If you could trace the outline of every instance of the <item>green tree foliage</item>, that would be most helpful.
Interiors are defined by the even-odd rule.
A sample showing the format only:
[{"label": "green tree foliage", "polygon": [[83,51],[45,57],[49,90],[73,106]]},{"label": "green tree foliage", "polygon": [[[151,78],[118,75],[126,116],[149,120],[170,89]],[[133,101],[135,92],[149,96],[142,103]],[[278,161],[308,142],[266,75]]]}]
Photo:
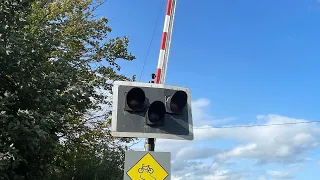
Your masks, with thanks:
[{"label": "green tree foliage", "polygon": [[[0,5],[0,179],[26,180],[49,179],[96,179],[121,179],[123,164],[123,153],[126,149],[125,143],[132,139],[114,139],[109,133],[110,99],[112,84],[113,80],[131,80],[126,76],[119,74],[120,68],[117,62],[119,59],[131,61],[136,58],[128,52],[128,37],[109,38],[108,36],[111,31],[106,18],[97,18],[94,13],[101,3],[100,1],[84,0],[1,0]],[[98,110],[103,112],[97,115]]]}]

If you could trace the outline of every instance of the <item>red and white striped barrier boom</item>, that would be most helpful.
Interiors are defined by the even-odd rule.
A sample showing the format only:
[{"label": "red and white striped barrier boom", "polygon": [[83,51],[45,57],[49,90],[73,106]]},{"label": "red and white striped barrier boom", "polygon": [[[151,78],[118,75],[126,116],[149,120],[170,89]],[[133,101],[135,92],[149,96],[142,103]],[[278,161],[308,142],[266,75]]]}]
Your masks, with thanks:
[{"label": "red and white striped barrier boom", "polygon": [[169,54],[171,41],[172,33],[173,26],[175,13],[176,5],[176,0],[168,0],[167,5],[165,21],[163,31],[161,43],[157,69],[156,74],[155,83],[162,84],[166,83],[165,82],[166,73],[168,61]]}]

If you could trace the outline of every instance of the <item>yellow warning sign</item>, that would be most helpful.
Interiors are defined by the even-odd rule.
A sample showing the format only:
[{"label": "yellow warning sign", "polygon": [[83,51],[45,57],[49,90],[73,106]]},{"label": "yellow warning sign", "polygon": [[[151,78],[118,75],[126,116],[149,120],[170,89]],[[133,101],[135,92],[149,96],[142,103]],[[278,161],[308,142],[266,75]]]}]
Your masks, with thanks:
[{"label": "yellow warning sign", "polygon": [[168,174],[162,166],[154,159],[150,153],[148,153],[140,159],[132,168],[128,170],[127,175],[133,180],[164,180],[168,175]]}]

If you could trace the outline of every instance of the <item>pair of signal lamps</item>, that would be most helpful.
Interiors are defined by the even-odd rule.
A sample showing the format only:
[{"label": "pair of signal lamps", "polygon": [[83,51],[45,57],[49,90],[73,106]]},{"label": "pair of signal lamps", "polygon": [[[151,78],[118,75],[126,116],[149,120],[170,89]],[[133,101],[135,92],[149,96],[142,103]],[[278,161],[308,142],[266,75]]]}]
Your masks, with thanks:
[{"label": "pair of signal lamps", "polygon": [[[126,101],[128,108],[129,106],[130,111],[137,112],[141,112],[145,111],[146,108],[148,108],[147,112],[147,117],[151,123],[150,125],[156,124],[155,125],[163,124],[162,120],[163,121],[166,113],[172,114],[176,114],[178,115],[183,113],[183,109],[184,109],[187,103],[188,97],[187,93],[183,91],[177,91],[171,96],[169,96],[165,97],[165,104],[161,101],[155,101],[151,103],[149,107],[147,107],[146,101],[146,97],[144,92],[141,88],[137,87],[133,87],[127,94],[126,97]],[[152,78],[154,79],[155,75],[156,74],[152,74]]]}]

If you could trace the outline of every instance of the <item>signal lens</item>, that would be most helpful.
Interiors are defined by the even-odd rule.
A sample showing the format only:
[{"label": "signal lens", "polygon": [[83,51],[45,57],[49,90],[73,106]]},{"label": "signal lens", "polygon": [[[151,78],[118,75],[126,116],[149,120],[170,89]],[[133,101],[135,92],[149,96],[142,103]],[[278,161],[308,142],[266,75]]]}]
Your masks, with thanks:
[{"label": "signal lens", "polygon": [[165,115],[166,112],[164,103],[160,101],[156,101],[154,102],[150,105],[150,106],[148,110],[148,118],[150,122],[155,123],[162,121],[164,119]]},{"label": "signal lens", "polygon": [[177,91],[170,99],[169,106],[171,111],[175,113],[177,113],[181,112],[187,103],[187,99],[188,97],[186,92],[182,91]]},{"label": "signal lens", "polygon": [[134,111],[140,111],[144,109],[145,101],[145,95],[144,91],[140,88],[133,88],[127,93],[127,97],[126,98],[128,107],[132,109]]}]

